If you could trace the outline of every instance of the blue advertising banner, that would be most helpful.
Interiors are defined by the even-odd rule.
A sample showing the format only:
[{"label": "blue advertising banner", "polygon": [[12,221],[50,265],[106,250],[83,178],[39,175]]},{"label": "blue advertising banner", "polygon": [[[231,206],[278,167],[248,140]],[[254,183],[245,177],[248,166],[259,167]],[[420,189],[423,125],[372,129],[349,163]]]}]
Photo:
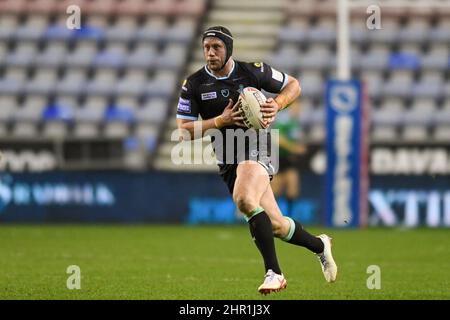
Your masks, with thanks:
[{"label": "blue advertising banner", "polygon": [[[108,222],[131,223],[186,223],[191,224],[228,223],[241,223],[245,221],[241,213],[237,210],[225,185],[217,174],[154,172],[141,173],[92,171],[80,172],[58,172],[32,173],[0,173],[0,223],[15,222],[76,222],[99,223]],[[303,198],[293,202],[289,209],[286,199],[280,199],[279,204],[284,213],[306,224],[321,223],[319,213],[321,209],[318,205],[317,196],[320,192],[309,187]],[[308,184],[314,185],[315,177],[305,178]]]},{"label": "blue advertising banner", "polygon": [[[159,172],[132,173],[126,172],[86,172],[49,172],[37,174],[0,173],[0,223],[44,223],[48,222],[79,223],[173,223],[200,224],[226,224],[245,223],[243,218],[234,205],[225,185],[216,173],[181,173]],[[446,176],[397,176],[391,175],[377,176],[371,175],[371,188],[368,194],[369,209],[368,226],[407,227],[450,227],[450,179]],[[323,176],[309,172],[301,172],[302,191],[299,198],[290,203],[283,198],[278,199],[279,206],[284,215],[289,216],[305,225],[324,225],[328,218],[325,214]]]},{"label": "blue advertising banner", "polygon": [[95,222],[123,222],[128,223],[151,222],[186,222],[189,208],[189,199],[202,196],[206,194],[211,197],[227,197],[227,191],[225,186],[218,175],[176,174],[153,172],[140,173],[103,171],[60,172],[30,173],[6,173],[0,174],[0,222]]},{"label": "blue advertising banner", "polygon": [[326,122],[327,132],[326,146],[327,156],[326,187],[326,221],[328,226],[349,227],[355,227],[365,224],[365,203],[367,199],[365,192],[367,185],[365,159],[366,149],[364,128],[363,121],[367,120],[363,117],[363,93],[361,81],[353,80],[348,81],[328,80],[326,88],[326,108],[327,118]]}]

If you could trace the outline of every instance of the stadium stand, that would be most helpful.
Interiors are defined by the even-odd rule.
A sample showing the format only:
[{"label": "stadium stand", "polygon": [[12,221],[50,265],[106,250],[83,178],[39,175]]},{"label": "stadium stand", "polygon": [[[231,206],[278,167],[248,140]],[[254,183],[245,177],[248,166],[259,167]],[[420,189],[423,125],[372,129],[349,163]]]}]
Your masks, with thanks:
[{"label": "stadium stand", "polygon": [[[41,139],[79,141],[102,139],[122,142],[125,153],[134,154],[130,163],[147,165],[148,161],[136,161],[138,151],[142,149],[146,157],[153,155],[157,169],[175,169],[168,160],[173,143],[169,140],[175,126],[175,100],[179,92],[179,83],[186,76],[202,66],[202,53],[199,44],[199,32],[208,25],[222,24],[228,26],[235,36],[235,58],[248,61],[266,61],[275,67],[298,78],[302,86],[302,110],[299,120],[303,125],[306,142],[323,143],[325,137],[323,95],[325,79],[334,76],[336,64],[335,2],[330,0],[317,1],[307,0],[260,1],[218,0],[110,0],[104,1],[0,0],[0,136],[4,139],[30,140]],[[367,16],[365,10],[355,10],[350,18],[352,75],[365,80],[371,111],[371,141],[383,143],[408,142],[450,142],[450,13],[448,9],[419,10],[414,8],[383,10],[382,30],[368,30],[365,24]],[[66,26],[66,9],[70,4],[82,7],[83,23],[81,30],[69,30]],[[203,169],[207,170],[215,167],[205,165]]]},{"label": "stadium stand", "polygon": [[[136,140],[138,148],[143,147],[145,158],[153,155],[170,106],[178,90],[178,85],[187,61],[189,47],[197,32],[207,2],[203,0],[144,0],[70,1],[48,0],[0,0],[0,131],[2,139],[16,138],[18,142],[28,139],[79,140],[81,144],[89,139],[122,140],[124,149],[136,150],[136,143],[130,143],[129,137]],[[65,11],[71,4],[81,7],[81,29],[70,30],[66,25],[69,14]]]},{"label": "stadium stand", "polygon": [[[364,10],[352,12],[350,31],[352,44],[351,59],[353,77],[360,77],[366,82],[371,110],[371,140],[379,142],[425,142],[432,143],[436,137],[439,141],[450,141],[450,135],[443,125],[437,125],[439,121],[448,124],[448,117],[445,111],[450,90],[449,19],[450,12],[446,9],[419,10],[412,8],[383,10],[382,30],[370,30],[365,26],[366,16]],[[308,98],[307,107],[303,109],[300,120],[309,134],[308,139],[315,141],[323,126],[323,117],[316,118],[314,113],[323,111],[323,84],[328,77],[334,74],[336,50],[335,45],[335,14],[332,1],[320,1],[298,0],[290,2],[285,23],[280,30],[278,45],[270,60],[273,65],[297,76],[302,86],[304,99]]]}]

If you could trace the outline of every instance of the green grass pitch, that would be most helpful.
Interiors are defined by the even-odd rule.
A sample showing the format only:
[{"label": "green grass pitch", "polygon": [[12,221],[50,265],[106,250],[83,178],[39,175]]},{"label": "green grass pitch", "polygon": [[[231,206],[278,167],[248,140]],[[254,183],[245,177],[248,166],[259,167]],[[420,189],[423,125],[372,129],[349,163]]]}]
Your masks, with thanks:
[{"label": "green grass pitch", "polygon": [[[0,226],[0,299],[208,299],[267,299],[450,299],[450,230],[438,229],[419,229],[411,230],[389,229],[349,230],[330,230],[315,228],[309,230],[314,234],[325,232],[333,237],[333,253],[339,268],[337,283],[326,283],[321,272],[319,263],[315,256],[304,248],[293,246],[276,240],[279,261],[288,282],[287,290],[262,297],[256,290],[263,280],[262,258],[251,240],[247,226],[201,226],[197,227],[144,225],[140,226],[90,226],[68,225],[33,226],[5,226]],[[78,265],[81,270],[81,290],[67,290],[66,281],[69,276],[66,272],[68,265]],[[367,280],[371,275],[366,272],[369,265],[378,265],[381,271],[381,289],[367,289]]]}]

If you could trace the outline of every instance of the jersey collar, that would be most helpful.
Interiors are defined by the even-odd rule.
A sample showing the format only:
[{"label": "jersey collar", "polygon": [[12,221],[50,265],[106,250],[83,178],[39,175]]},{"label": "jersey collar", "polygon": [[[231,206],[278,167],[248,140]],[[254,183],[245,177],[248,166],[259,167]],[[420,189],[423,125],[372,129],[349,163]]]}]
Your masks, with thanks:
[{"label": "jersey collar", "polygon": [[209,75],[217,80],[224,80],[229,78],[233,72],[235,68],[235,62],[236,61],[232,60],[233,65],[231,70],[228,74],[228,75],[222,77],[218,77],[211,73],[208,69],[206,65],[204,67],[205,70]]}]

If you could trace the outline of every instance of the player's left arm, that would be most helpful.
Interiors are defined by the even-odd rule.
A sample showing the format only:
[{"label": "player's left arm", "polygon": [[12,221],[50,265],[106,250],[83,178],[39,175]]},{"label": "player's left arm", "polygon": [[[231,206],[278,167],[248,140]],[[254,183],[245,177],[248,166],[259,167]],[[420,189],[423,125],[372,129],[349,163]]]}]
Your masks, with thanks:
[{"label": "player's left arm", "polygon": [[267,126],[268,125],[273,122],[277,113],[287,107],[295,100],[300,96],[301,92],[301,88],[298,80],[291,76],[287,74],[287,83],[277,96],[273,99],[274,98],[269,97],[264,104],[261,104],[261,110],[263,114],[263,118],[266,119]]}]

